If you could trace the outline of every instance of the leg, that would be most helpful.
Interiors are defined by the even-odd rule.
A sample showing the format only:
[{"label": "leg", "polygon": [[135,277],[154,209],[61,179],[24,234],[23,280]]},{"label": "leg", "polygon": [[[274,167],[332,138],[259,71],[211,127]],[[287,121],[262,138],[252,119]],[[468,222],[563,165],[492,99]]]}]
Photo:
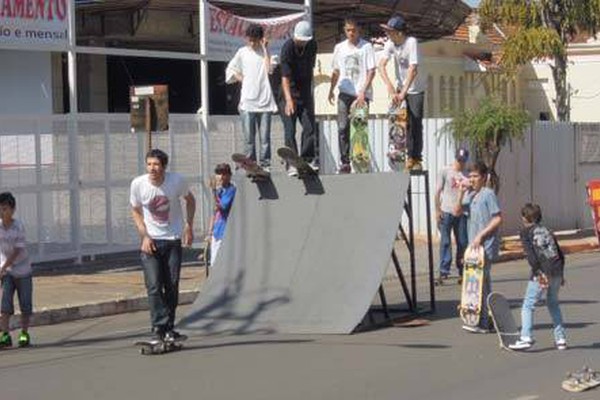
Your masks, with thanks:
[{"label": "leg", "polygon": [[169,318],[167,326],[168,331],[173,329],[176,315],[176,309],[178,304],[179,284],[182,255],[182,250],[181,241],[177,240],[175,241],[168,241],[165,257],[167,271],[165,271],[166,275],[165,284],[165,301],[168,308],[168,312]]},{"label": "leg", "polygon": [[211,267],[214,266],[214,263],[222,242],[222,240],[221,239],[217,239],[213,237],[211,241],[211,262],[210,260]]},{"label": "leg", "polygon": [[532,331],[534,319],[535,305],[541,292],[541,288],[537,281],[530,280],[527,286],[522,306],[521,315],[521,339],[532,341]]},{"label": "leg", "polygon": [[338,140],[341,160],[341,164],[350,164],[350,108],[356,97],[341,93],[339,94],[338,101],[338,112],[337,116],[338,128]]},{"label": "leg", "polygon": [[[168,320],[168,312],[163,295],[163,274],[161,270],[161,260],[160,249],[158,249],[156,254],[141,253],[141,258],[150,311],[150,315],[152,328],[155,332],[164,333]],[[159,240],[154,242],[159,246]]]},{"label": "leg", "polygon": [[408,94],[407,97],[408,123],[408,142],[407,144],[409,157],[419,161],[422,161],[423,139],[423,128],[422,123],[424,103],[424,93],[419,93],[415,94]]},{"label": "leg", "polygon": [[439,226],[440,232],[440,264],[439,268],[441,276],[450,274],[450,267],[452,262],[451,241],[450,233],[451,235],[452,216],[451,214],[443,212],[441,221]]},{"label": "leg", "polygon": [[260,132],[260,165],[263,167],[270,167],[271,163],[271,116],[272,116],[270,112],[262,112],[258,114],[258,121]]},{"label": "leg", "polygon": [[256,129],[256,113],[249,112],[245,111],[240,111],[240,115],[242,124],[242,128],[244,136],[244,154],[251,159],[256,161],[256,151],[255,147]]},{"label": "leg", "polygon": [[491,283],[491,272],[492,262],[486,258],[484,268],[483,275],[482,290],[481,313],[480,318],[479,327],[485,330],[489,329],[490,327],[489,311],[487,301],[487,297],[492,290]]},{"label": "leg", "polygon": [[302,127],[301,150],[300,156],[309,163],[315,160],[318,162],[318,135],[314,110],[314,105],[311,99],[298,105],[299,109],[298,113]]},{"label": "leg", "polygon": [[566,340],[566,335],[563,323],[562,315],[559,303],[559,293],[562,282],[562,277],[550,277],[549,286],[547,290],[547,307],[553,321],[554,329],[553,331],[555,342],[563,341]]},{"label": "leg", "polygon": [[33,311],[32,302],[32,276],[16,279],[16,284],[20,310],[21,312],[21,330],[24,332],[28,332],[30,317]]},{"label": "leg", "polygon": [[468,244],[467,228],[467,224],[466,217],[461,216],[459,217],[453,217],[453,232],[456,244],[456,265],[458,272],[459,276],[462,276],[463,267],[464,263],[464,253]]},{"label": "leg", "polygon": [[0,328],[1,332],[0,339],[0,347],[8,347],[12,346],[12,341],[9,332],[10,327],[9,326],[10,317],[14,314],[14,293],[16,289],[14,279],[9,275],[5,275],[2,279],[2,298],[0,310]]},{"label": "leg", "polygon": [[296,140],[296,124],[297,116],[296,114],[289,116],[285,115],[285,107],[283,106],[279,108],[282,110],[280,114],[283,125],[284,131],[284,140],[285,146],[293,150],[294,152],[298,153],[298,148]]}]

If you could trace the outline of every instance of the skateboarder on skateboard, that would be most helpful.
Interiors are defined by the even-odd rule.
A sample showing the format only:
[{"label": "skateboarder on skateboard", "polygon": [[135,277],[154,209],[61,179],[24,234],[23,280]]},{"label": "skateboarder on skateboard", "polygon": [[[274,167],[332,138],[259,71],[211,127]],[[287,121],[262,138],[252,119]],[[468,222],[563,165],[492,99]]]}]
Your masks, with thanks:
[{"label": "skateboarder on skateboard", "polygon": [[[146,174],[137,177],[132,181],[130,191],[130,202],[132,209],[132,217],[141,240],[140,253],[147,292],[154,342],[176,341],[181,335],[174,330],[175,315],[178,302],[178,292],[182,253],[182,245],[187,246],[191,245],[193,238],[193,223],[196,203],[185,179],[181,174],[166,171],[168,160],[167,154],[158,149],[152,149],[146,155]],[[186,206],[185,220],[181,207],[182,197]]]},{"label": "skateboarder on skateboard", "polygon": [[333,106],[335,97],[335,89],[338,88],[337,108],[338,136],[340,155],[339,173],[351,173],[350,154],[350,124],[351,108],[356,107],[364,107],[373,97],[371,84],[376,72],[375,56],[372,44],[360,37],[360,26],[354,18],[346,18],[344,22],[344,29],[346,40],[337,44],[334,49],[332,65],[332,74],[328,100]]},{"label": "skateboarder on skateboard", "polygon": [[[402,15],[395,15],[388,20],[387,24],[380,25],[385,31],[389,39],[384,46],[383,55],[379,64],[379,70],[393,103],[399,105],[406,100],[408,113],[408,158],[405,165],[407,170],[422,170],[423,131],[422,120],[423,116],[425,83],[424,75],[419,73],[418,68],[420,63],[417,39],[407,35],[407,25]],[[393,84],[388,75],[386,67],[388,62],[393,57],[396,79]]]},{"label": "skateboarder on skateboard", "polygon": [[[483,270],[483,285],[482,298],[486,300],[491,290],[491,278],[490,273],[493,261],[498,254],[500,241],[498,234],[498,229],[502,222],[501,212],[496,195],[492,189],[485,187],[488,171],[487,166],[481,162],[476,162],[469,167],[469,185],[461,185],[455,208],[455,214],[460,215],[464,213],[467,217],[467,228],[469,244],[472,248],[484,247],[485,258]],[[481,313],[478,326],[474,327],[464,325],[463,329],[476,333],[489,333],[490,323],[486,301],[482,301],[481,308]]]},{"label": "skateboarder on skateboard", "polygon": [[238,107],[241,119],[244,136],[244,155],[252,160],[256,161],[256,130],[260,130],[260,146],[259,165],[269,172],[271,161],[271,118],[273,113],[278,111],[268,78],[271,71],[271,59],[268,48],[268,42],[264,35],[264,28],[257,24],[249,24],[245,34],[247,45],[239,49],[228,65],[226,71],[226,79],[227,83],[241,82],[241,88],[240,101]]},{"label": "skateboarder on skateboard", "polygon": [[[316,63],[317,43],[313,38],[311,25],[306,21],[300,21],[295,26],[292,38],[286,41],[282,47],[280,55],[281,75],[281,85],[278,100],[284,131],[285,146],[291,149],[305,161],[315,170],[319,169],[319,140],[315,116],[313,86],[313,71]],[[302,127],[301,144],[299,151],[296,139],[296,124],[299,120]],[[288,175],[295,177],[298,173],[295,167],[286,164]]]},{"label": "skateboarder on skateboard", "polygon": [[548,228],[541,224],[542,217],[541,208],[537,205],[528,203],[520,210],[524,227],[520,234],[521,239],[531,271],[522,306],[521,315],[522,322],[520,339],[509,347],[514,350],[524,350],[530,348],[534,342],[532,332],[535,304],[546,290],[546,304],[554,325],[553,331],[556,348],[562,350],[567,348],[566,336],[559,304],[559,291],[564,282],[564,256],[553,234]]}]

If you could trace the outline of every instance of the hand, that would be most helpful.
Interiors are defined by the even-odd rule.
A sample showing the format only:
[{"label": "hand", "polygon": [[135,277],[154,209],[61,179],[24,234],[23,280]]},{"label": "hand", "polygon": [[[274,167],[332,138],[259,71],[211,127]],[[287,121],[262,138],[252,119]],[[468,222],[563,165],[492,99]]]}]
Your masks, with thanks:
[{"label": "hand", "polygon": [[549,285],[549,281],[547,276],[543,273],[540,273],[538,276],[538,283],[542,289],[547,289]]},{"label": "hand", "polygon": [[292,116],[294,113],[295,115],[295,105],[292,99],[288,101],[286,101],[285,110],[285,114],[288,116]]},{"label": "hand", "polygon": [[366,102],[365,92],[360,91],[357,97],[356,104],[359,107],[363,107]]},{"label": "hand", "polygon": [[182,237],[182,245],[185,247],[190,247],[193,241],[193,230],[190,224],[186,223],[184,229]]},{"label": "hand", "polygon": [[397,93],[393,96],[392,101],[395,104],[399,105],[404,101],[406,96],[401,92],[399,93]]},{"label": "hand", "polygon": [[266,36],[261,40],[261,44],[263,48],[264,49],[266,50],[268,46],[269,42],[269,40]]},{"label": "hand", "polygon": [[387,86],[388,96],[393,99],[397,92],[393,85],[389,85]]},{"label": "hand", "polygon": [[154,241],[147,235],[143,237],[141,245],[141,251],[148,254],[153,254],[157,251]]},{"label": "hand", "polygon": [[479,248],[481,245],[483,239],[479,233],[478,235],[476,235],[471,244],[472,247],[475,248]]},{"label": "hand", "polygon": [[328,100],[331,105],[333,105],[335,104],[335,97],[334,90],[331,90],[329,91]]}]

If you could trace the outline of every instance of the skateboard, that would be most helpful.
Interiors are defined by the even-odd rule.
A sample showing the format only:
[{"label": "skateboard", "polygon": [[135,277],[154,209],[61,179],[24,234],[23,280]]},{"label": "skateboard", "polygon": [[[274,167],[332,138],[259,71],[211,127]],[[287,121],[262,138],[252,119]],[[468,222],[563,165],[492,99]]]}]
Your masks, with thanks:
[{"label": "skateboard", "polygon": [[144,340],[135,342],[135,346],[140,346],[140,354],[145,355],[158,355],[180,350],[183,348],[182,342],[186,340],[188,336],[182,335],[179,339],[173,340]]},{"label": "skateboard", "polygon": [[239,153],[234,153],[231,158],[235,162],[238,167],[242,168],[246,171],[246,175],[253,181],[262,180],[266,180],[270,178],[270,173],[264,169],[253,160],[243,154]]},{"label": "skateboard", "polygon": [[469,246],[464,254],[463,280],[462,284],[461,301],[459,308],[459,313],[464,325],[476,327],[479,323],[482,306],[483,281],[484,253],[483,246],[476,249]]},{"label": "skateboard", "polygon": [[407,126],[408,114],[405,101],[400,104],[401,105],[392,104],[388,111],[389,126],[388,135],[388,152],[387,154],[390,167],[394,170],[398,171],[405,162],[407,157]]},{"label": "skateboard", "polygon": [[582,370],[572,373],[567,374],[567,379],[563,381],[561,386],[565,390],[569,392],[582,392],[591,389],[595,387],[600,386],[600,373],[591,369],[588,367],[584,367]]},{"label": "skateboard", "polygon": [[520,337],[520,333],[511,311],[510,306],[506,298],[501,293],[493,292],[487,296],[488,307],[499,339],[499,344],[501,348],[512,351],[509,346],[517,341]]},{"label": "skateboard", "polygon": [[298,170],[298,179],[303,179],[312,176],[318,175],[318,173],[302,158],[295,153],[291,148],[287,147],[282,147],[277,150],[278,156],[282,158],[282,160],[290,165],[294,166]]},{"label": "skateboard", "polygon": [[355,172],[362,173],[370,172],[370,152],[368,128],[368,104],[366,103],[362,106],[358,106],[355,101],[350,108],[350,143],[351,147],[350,152],[350,159]]}]

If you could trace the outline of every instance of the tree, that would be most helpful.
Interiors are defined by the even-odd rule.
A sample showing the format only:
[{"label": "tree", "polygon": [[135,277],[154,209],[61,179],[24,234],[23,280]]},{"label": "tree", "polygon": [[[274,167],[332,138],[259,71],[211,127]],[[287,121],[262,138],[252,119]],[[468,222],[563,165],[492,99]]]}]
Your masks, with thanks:
[{"label": "tree", "polygon": [[524,110],[508,105],[494,97],[487,97],[482,100],[475,109],[467,109],[455,115],[442,129],[441,133],[451,135],[456,143],[466,143],[474,154],[475,160],[484,162],[489,170],[487,185],[498,192],[500,187],[499,179],[495,169],[497,160],[501,150],[508,144],[512,146],[512,140],[522,140],[525,128],[529,122],[528,114]]},{"label": "tree", "polygon": [[578,33],[585,32],[595,34],[600,25],[600,0],[482,0],[479,10],[483,28],[487,27],[494,23],[499,25],[507,35],[507,39],[503,45],[501,63],[508,71],[516,71],[517,67],[537,59],[549,58],[553,60],[551,67],[556,94],[555,102],[558,120],[567,122],[570,118],[569,93],[567,83],[567,55],[566,48],[572,37]]}]

